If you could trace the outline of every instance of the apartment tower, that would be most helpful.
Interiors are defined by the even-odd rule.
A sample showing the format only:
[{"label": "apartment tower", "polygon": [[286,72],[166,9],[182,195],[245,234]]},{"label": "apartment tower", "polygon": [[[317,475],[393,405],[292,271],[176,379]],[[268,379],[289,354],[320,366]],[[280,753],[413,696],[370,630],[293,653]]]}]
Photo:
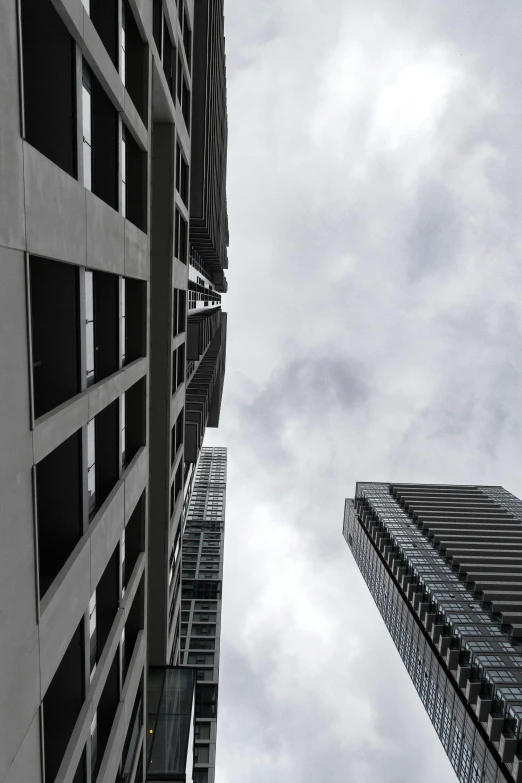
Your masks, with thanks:
[{"label": "apartment tower", "polygon": [[[179,653],[182,521],[205,427],[218,423],[224,372],[226,325],[218,291],[226,290],[226,203],[224,192],[226,149],[226,109],[222,4],[196,0],[5,0],[0,5],[0,526],[2,541],[0,549],[0,783],[138,783],[161,778],[161,763],[172,780],[191,780],[190,719],[194,706],[195,676],[170,664],[174,650]],[[220,156],[219,188],[206,163],[196,162],[203,179],[198,241],[191,242],[191,191],[198,186],[192,171],[195,155]],[[161,760],[161,743],[147,747],[144,726],[153,720],[179,738],[175,756]],[[206,100],[204,81],[219,60],[219,96],[211,89]],[[189,285],[189,271],[200,263],[204,284]],[[153,689],[146,717],[148,663]],[[197,15],[218,20],[197,29]],[[198,84],[198,112],[191,109]]]},{"label": "apartment tower", "polygon": [[366,483],[357,483],[355,500],[346,500],[343,533],[439,737],[461,783],[520,783],[522,772],[522,502],[501,487]]},{"label": "apartment tower", "polygon": [[214,783],[217,721],[222,587],[226,486],[227,450],[223,448],[202,448],[195,477],[183,535],[183,553],[180,664],[196,668],[194,783]]}]

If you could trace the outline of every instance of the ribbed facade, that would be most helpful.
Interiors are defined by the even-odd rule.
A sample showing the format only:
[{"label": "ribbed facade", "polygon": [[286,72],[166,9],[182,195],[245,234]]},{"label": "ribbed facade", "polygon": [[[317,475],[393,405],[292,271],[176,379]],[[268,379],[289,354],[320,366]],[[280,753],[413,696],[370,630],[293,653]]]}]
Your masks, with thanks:
[{"label": "ribbed facade", "polygon": [[202,448],[195,476],[183,534],[183,549],[181,639],[180,664],[197,668],[194,773],[194,783],[214,783],[218,697],[221,614],[226,492],[227,451],[223,448]]},{"label": "ribbed facade", "polygon": [[500,487],[387,484],[358,483],[355,500],[346,502],[343,533],[457,774],[462,783],[501,783],[522,780],[522,647],[518,640],[520,635],[522,580],[522,502]]},{"label": "ribbed facade", "polygon": [[195,25],[201,32],[194,44],[192,117],[194,128],[192,138],[193,162],[191,169],[190,242],[203,260],[218,291],[226,291],[227,286],[224,271],[228,266],[228,226],[226,192],[227,143],[226,72],[223,0],[194,0]]}]

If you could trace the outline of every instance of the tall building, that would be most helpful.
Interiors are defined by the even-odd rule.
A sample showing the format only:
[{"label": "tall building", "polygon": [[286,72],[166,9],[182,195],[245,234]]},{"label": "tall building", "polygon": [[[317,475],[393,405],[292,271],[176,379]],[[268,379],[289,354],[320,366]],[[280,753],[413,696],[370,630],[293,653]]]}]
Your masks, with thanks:
[{"label": "tall building", "polygon": [[[181,529],[205,426],[217,426],[224,378],[226,319],[219,306],[226,264],[226,108],[222,3],[208,3],[217,24],[196,25],[200,0],[5,0],[0,5],[0,524],[2,543],[0,550],[0,783],[130,783],[158,779],[162,742],[145,742],[145,725],[163,728],[165,737],[184,737],[175,754],[162,760],[171,780],[191,780],[192,736],[187,734],[196,686],[189,672],[169,665],[179,654],[181,591]],[[207,183],[204,214],[221,216],[195,248],[191,233],[191,190],[197,186],[193,164]],[[213,89],[202,99],[211,70],[199,67],[201,50],[220,71],[218,97]],[[219,182],[196,157],[219,156]],[[191,111],[196,83],[203,114]],[[151,664],[151,696],[147,710],[147,665]]]},{"label": "tall building", "polygon": [[183,554],[180,664],[196,668],[197,677],[195,707],[196,722],[195,726],[194,783],[214,783],[218,697],[221,613],[226,485],[227,451],[223,448],[202,448],[195,477],[183,535]]},{"label": "tall building", "polygon": [[[223,271],[227,266],[228,232],[226,200],[227,114],[226,105],[223,0],[197,0],[185,11],[178,5],[178,39],[167,44],[167,61],[172,77],[172,90],[177,89],[176,109],[188,106],[186,113],[177,111],[175,125],[161,118],[153,128],[152,172],[157,174],[158,187],[152,190],[151,304],[151,347],[150,436],[151,470],[149,550],[149,609],[157,620],[149,630],[149,661],[154,666],[178,660],[180,651],[181,543],[183,520],[206,427],[218,427],[224,379],[226,348],[226,315],[221,308],[221,294],[227,286]],[[163,53],[170,28],[167,3],[161,13],[161,2],[155,0],[157,37]]]},{"label": "tall building", "polygon": [[348,544],[461,783],[519,783],[522,779],[522,602],[522,502],[501,487],[357,483],[355,500],[346,500],[343,533]]}]

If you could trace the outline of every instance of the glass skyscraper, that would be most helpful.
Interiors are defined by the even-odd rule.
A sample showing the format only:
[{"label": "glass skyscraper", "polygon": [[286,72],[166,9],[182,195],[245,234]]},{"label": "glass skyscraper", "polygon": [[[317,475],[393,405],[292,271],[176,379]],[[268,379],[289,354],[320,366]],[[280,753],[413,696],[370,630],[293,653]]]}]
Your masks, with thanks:
[{"label": "glass skyscraper", "polygon": [[355,499],[345,501],[343,534],[461,783],[510,783],[522,781],[522,646],[519,640],[522,633],[522,502],[501,487],[357,483]]}]

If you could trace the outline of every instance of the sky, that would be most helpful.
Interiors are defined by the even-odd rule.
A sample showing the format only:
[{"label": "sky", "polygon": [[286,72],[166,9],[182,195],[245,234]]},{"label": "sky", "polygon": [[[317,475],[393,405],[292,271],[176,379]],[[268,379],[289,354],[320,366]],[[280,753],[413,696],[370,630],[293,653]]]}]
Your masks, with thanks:
[{"label": "sky", "polygon": [[497,484],[522,497],[522,377],[520,368],[522,273],[522,49],[522,4],[512,0],[225,0],[229,113],[228,204],[230,226],[227,366],[220,428],[206,433],[205,444],[229,447],[216,783],[450,783],[457,780],[342,536],[343,499],[353,496],[356,480]]}]

